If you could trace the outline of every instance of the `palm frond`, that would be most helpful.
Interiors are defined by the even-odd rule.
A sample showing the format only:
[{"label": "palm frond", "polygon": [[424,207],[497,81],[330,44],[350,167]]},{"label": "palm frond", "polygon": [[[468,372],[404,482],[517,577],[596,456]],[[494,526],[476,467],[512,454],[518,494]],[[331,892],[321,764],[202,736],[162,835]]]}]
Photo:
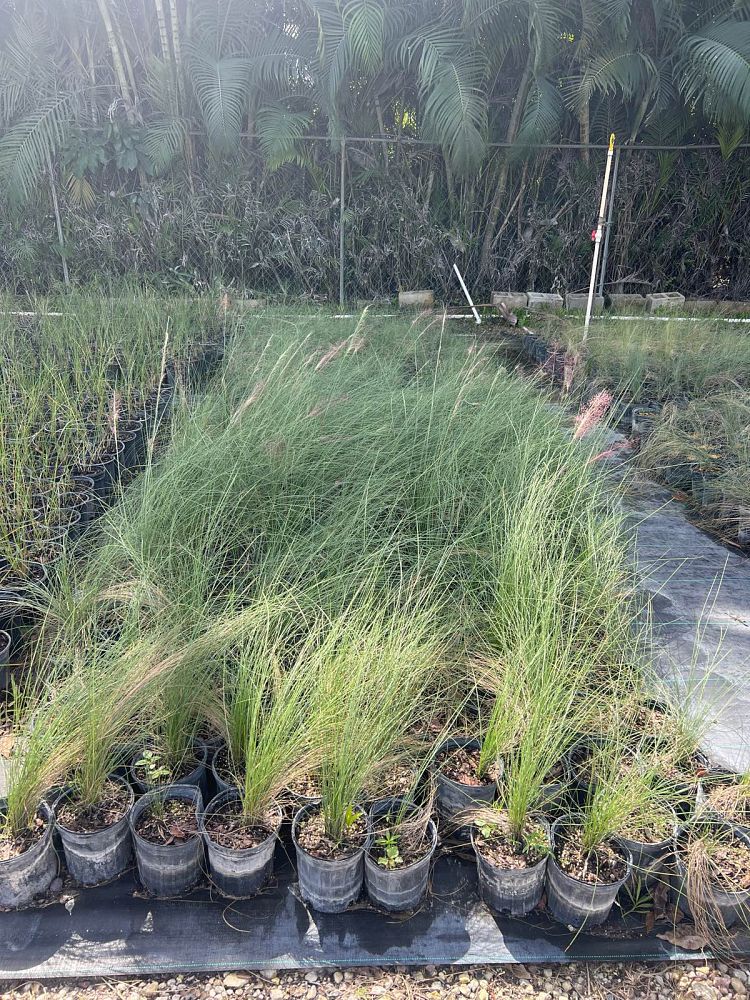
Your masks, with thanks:
[{"label": "palm frond", "polygon": [[54,157],[64,140],[67,125],[72,120],[74,100],[70,94],[64,94],[42,102],[38,108],[10,128],[0,139],[0,175],[5,178],[8,191],[11,197],[25,199],[32,193],[49,157]]},{"label": "palm frond", "polygon": [[680,46],[678,76],[683,94],[689,100],[701,102],[711,118],[717,121],[747,121],[750,116],[750,22],[727,22],[709,27],[698,34],[687,36]]},{"label": "palm frond", "polygon": [[275,170],[284,163],[292,161],[301,162],[303,158],[299,143],[312,120],[311,115],[303,112],[292,112],[280,102],[263,105],[258,111],[256,117],[256,126],[259,143],[267,164],[271,170]]},{"label": "palm frond", "polygon": [[484,90],[485,68],[482,59],[472,52],[463,51],[442,62],[434,73],[427,91],[424,108],[424,124],[426,133],[441,144],[453,167],[458,173],[467,173],[476,168],[483,158],[486,147],[487,113],[487,102]]},{"label": "palm frond", "polygon": [[527,99],[521,125],[516,142],[519,147],[547,141],[554,137],[559,131],[564,112],[562,95],[558,86],[552,81],[546,78],[536,78]]},{"label": "palm frond", "polygon": [[173,117],[166,117],[149,121],[145,127],[142,142],[144,149],[156,172],[160,173],[167,169],[184,151],[187,135],[186,124],[182,119]]},{"label": "palm frond", "polygon": [[357,66],[367,73],[376,71],[382,63],[383,57],[385,18],[384,8],[380,0],[350,0],[343,9],[343,19],[353,60]]},{"label": "palm frond", "polygon": [[238,148],[243,119],[247,106],[250,65],[248,60],[241,56],[225,56],[216,58],[199,45],[191,44],[187,51],[190,80],[199,106],[208,137],[210,147],[217,153],[228,153]]}]

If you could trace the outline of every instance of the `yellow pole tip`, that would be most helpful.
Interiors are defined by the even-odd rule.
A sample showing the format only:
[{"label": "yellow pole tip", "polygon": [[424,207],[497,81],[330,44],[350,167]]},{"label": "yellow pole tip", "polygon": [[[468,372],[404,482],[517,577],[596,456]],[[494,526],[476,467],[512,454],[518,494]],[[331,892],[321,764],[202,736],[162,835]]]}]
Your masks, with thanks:
[{"label": "yellow pole tip", "polygon": [[609,150],[612,151],[614,147],[615,141],[615,134],[611,133],[609,141]]}]

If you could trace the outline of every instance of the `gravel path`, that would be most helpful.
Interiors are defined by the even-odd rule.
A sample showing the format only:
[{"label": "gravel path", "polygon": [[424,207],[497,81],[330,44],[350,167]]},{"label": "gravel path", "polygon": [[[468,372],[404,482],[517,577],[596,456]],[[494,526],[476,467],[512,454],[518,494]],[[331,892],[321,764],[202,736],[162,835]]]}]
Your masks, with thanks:
[{"label": "gravel path", "polygon": [[750,987],[750,967],[701,962],[651,965],[641,963],[552,966],[484,966],[465,968],[427,966],[408,970],[389,967],[299,972],[230,973],[223,976],[181,976],[140,980],[65,981],[46,984],[37,982],[8,984],[0,997],[43,996],[52,1000],[86,1000],[160,998],[175,1000],[223,1000],[231,997],[252,1000],[317,1000],[384,998],[391,1000],[458,1000],[465,997],[481,1000],[664,1000],[718,1000],[722,997],[745,997]]}]

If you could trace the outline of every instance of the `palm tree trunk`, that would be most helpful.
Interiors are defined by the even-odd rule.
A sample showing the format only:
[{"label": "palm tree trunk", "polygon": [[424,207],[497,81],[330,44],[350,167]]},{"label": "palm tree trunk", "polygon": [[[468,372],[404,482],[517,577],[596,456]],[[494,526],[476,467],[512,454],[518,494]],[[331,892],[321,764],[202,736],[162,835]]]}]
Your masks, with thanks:
[{"label": "palm tree trunk", "polygon": [[[579,110],[579,127],[580,143],[588,145],[590,142],[590,105],[587,100]],[[588,148],[584,148],[581,152],[583,161],[588,165],[590,161],[590,152]]]},{"label": "palm tree trunk", "polygon": [[[503,155],[497,182],[489,210],[480,259],[479,275],[483,276],[487,273],[494,242],[495,232],[502,204],[506,191],[510,166],[510,162],[506,151]],[[529,52],[524,70],[519,83],[505,137],[505,143],[513,143],[517,137],[532,81],[533,54]]]},{"label": "palm tree trunk", "polygon": [[178,98],[182,104],[183,86],[183,76],[182,55],[177,4],[177,0],[169,0],[170,4],[170,14],[172,34],[172,46],[174,58]]},{"label": "palm tree trunk", "polygon": [[96,0],[97,4],[107,36],[109,46],[112,57],[114,70],[129,122],[135,124],[135,111],[134,102],[126,74],[121,52],[107,0]]},{"label": "palm tree trunk", "polygon": [[154,0],[156,10],[161,52],[163,61],[171,67],[172,65],[172,58],[169,44],[166,19],[162,0]]}]

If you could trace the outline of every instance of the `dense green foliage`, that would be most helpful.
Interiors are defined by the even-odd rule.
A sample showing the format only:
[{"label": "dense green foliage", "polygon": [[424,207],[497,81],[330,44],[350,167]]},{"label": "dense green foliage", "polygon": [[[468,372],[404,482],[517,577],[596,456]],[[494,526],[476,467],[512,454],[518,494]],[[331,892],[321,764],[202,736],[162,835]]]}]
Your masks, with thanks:
[{"label": "dense green foliage", "polygon": [[[585,276],[600,157],[584,150],[555,155],[532,148],[538,142],[604,142],[612,129],[624,143],[719,143],[722,155],[628,154],[622,163],[614,275],[620,281],[680,284],[698,292],[747,293],[744,235],[747,174],[744,151],[728,157],[745,136],[750,104],[750,26],[745,5],[727,0],[708,5],[690,0],[605,0],[583,3],[471,0],[439,4],[429,0],[299,0],[293,3],[252,0],[1,0],[0,5],[0,200],[4,203],[0,276],[17,291],[43,288],[61,276],[61,251],[76,281],[135,272],[164,283],[198,286],[221,280],[244,289],[330,296],[337,285],[339,137],[378,136],[394,141],[347,144],[347,291],[352,297],[391,293],[398,287],[442,284],[456,253],[481,287],[579,287]],[[55,184],[65,249],[59,247],[50,192]]]}]

